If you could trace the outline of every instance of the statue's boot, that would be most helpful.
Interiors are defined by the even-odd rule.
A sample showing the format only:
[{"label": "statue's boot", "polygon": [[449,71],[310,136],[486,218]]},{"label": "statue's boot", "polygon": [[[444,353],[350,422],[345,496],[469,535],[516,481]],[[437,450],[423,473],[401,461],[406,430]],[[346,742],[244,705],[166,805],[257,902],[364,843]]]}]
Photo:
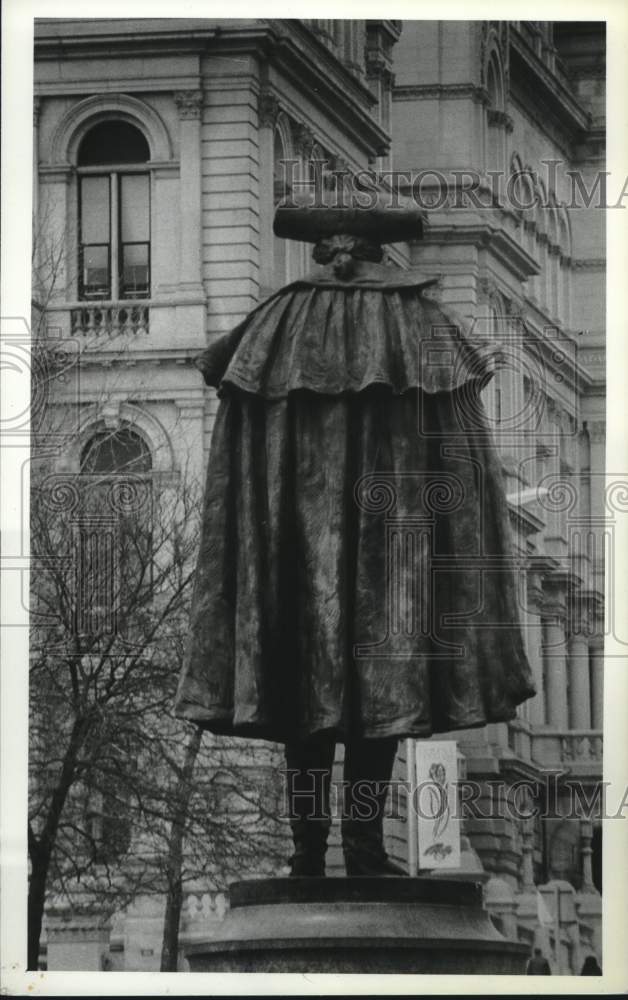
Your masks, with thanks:
[{"label": "statue's boot", "polygon": [[356,739],[348,742],[345,748],[344,786],[344,803],[342,823],[342,842],[347,876],[406,876],[407,872],[389,859],[383,844],[383,821],[385,804],[397,749],[398,741],[394,739]]},{"label": "statue's boot", "polygon": [[304,742],[288,743],[285,748],[287,768],[287,785],[290,822],[294,844],[294,853],[290,860],[291,876],[321,877],[325,875],[325,860],[328,836],[331,824],[330,807],[330,782],[335,750],[335,736],[325,733],[315,736]]}]

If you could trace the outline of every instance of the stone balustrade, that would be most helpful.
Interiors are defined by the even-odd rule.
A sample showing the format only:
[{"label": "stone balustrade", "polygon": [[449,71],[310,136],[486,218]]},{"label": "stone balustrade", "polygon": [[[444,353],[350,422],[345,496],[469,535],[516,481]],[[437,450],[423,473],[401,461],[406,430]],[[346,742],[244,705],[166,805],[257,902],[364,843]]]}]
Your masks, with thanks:
[{"label": "stone balustrade", "polygon": [[532,758],[538,764],[554,767],[558,765],[570,770],[601,775],[602,765],[603,739],[602,729],[579,729],[569,730],[543,729],[532,733]]},{"label": "stone balustrade", "polygon": [[149,333],[149,308],[145,301],[127,300],[121,302],[82,303],[79,307],[70,308],[72,335],[93,336],[141,335]]}]

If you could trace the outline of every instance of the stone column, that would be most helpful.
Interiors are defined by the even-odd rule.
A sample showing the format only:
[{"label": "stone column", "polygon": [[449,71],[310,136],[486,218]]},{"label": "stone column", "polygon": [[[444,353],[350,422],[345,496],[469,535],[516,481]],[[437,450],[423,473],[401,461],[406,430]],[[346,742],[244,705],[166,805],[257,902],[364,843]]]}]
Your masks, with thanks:
[{"label": "stone column", "polygon": [[543,633],[541,616],[543,604],[543,592],[539,573],[532,570],[528,573],[527,590],[528,610],[524,636],[527,656],[531,667],[537,692],[535,696],[528,702],[530,723],[535,727],[544,725],[546,721],[546,712],[543,670]]},{"label": "stone column", "polygon": [[547,698],[547,721],[552,728],[563,730],[568,728],[567,681],[565,627],[566,610],[564,600],[564,589],[552,581],[550,601],[546,601],[543,619],[543,653]]},{"label": "stone column", "polygon": [[580,820],[580,827],[581,847],[582,869],[582,883],[581,892],[597,892],[593,883],[592,866],[592,825],[590,820]]},{"label": "stone column", "polygon": [[535,892],[533,861],[534,841],[534,832],[533,821],[530,819],[525,819],[522,825],[522,849],[521,872],[521,889],[522,893]]},{"label": "stone column", "polygon": [[273,218],[275,201],[274,180],[274,148],[275,130],[280,109],[279,99],[268,89],[264,87],[260,92],[258,102],[258,123],[259,175],[260,260],[259,264],[260,284],[260,299],[265,297],[275,288]]},{"label": "stone column", "polygon": [[181,234],[180,239],[179,282],[180,290],[196,296],[202,293],[201,257],[202,209],[201,184],[201,122],[202,92],[198,90],[175,91],[175,99],[180,121],[180,220]]},{"label": "stone column", "polygon": [[604,651],[603,642],[598,639],[591,645],[591,727],[596,730],[603,730],[604,695]]},{"label": "stone column", "polygon": [[605,420],[597,420],[589,423],[587,428],[589,436],[590,452],[590,483],[591,528],[594,544],[591,554],[591,582],[592,588],[600,593],[604,593],[604,545],[605,523],[602,519],[606,511],[605,482]]},{"label": "stone column", "polygon": [[588,621],[587,609],[580,602],[574,606],[573,629],[569,637],[568,646],[569,705],[569,724],[571,729],[591,729],[591,714],[589,668]]}]

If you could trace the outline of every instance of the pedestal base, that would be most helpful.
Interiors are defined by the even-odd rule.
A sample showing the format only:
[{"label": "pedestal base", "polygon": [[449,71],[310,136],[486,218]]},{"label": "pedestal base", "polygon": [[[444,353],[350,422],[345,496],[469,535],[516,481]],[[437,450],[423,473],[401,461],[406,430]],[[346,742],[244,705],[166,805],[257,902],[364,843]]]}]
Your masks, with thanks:
[{"label": "pedestal base", "polygon": [[230,909],[214,940],[190,946],[185,952],[192,972],[422,973],[427,974],[524,974],[529,947],[506,940],[496,929],[482,906],[482,887],[477,883],[419,878],[278,878],[234,883],[230,888]]}]

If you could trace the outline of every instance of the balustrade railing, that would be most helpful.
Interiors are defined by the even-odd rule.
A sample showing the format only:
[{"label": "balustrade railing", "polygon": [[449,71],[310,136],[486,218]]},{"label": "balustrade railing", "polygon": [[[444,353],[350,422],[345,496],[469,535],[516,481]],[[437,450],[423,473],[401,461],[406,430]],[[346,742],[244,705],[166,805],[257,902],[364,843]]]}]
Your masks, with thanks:
[{"label": "balustrade railing", "polygon": [[149,308],[145,301],[127,300],[123,302],[108,302],[86,303],[78,307],[71,308],[71,330],[74,335],[94,336],[137,335],[147,334],[149,330]]},{"label": "balustrade railing", "polygon": [[603,751],[603,734],[601,730],[556,730],[542,729],[532,733],[532,756],[535,761],[544,764],[585,765],[597,765],[601,767]]}]

